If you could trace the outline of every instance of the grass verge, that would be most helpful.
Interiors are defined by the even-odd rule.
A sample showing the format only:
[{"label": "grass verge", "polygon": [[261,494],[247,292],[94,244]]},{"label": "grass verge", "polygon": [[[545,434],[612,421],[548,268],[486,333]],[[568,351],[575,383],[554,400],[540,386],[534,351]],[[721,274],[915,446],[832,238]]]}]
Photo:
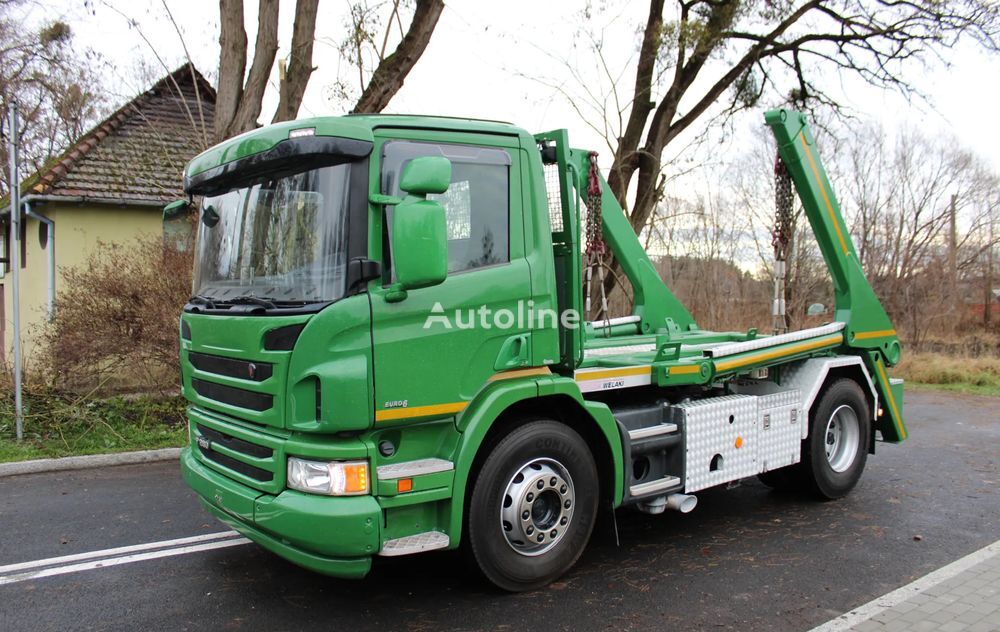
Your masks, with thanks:
[{"label": "grass verge", "polygon": [[904,359],[893,371],[893,376],[902,378],[907,381],[907,386],[915,386],[919,388],[935,389],[990,396],[1000,396],[1000,357],[960,357],[935,353],[909,353],[904,351]]},{"label": "grass verge", "polygon": [[15,438],[14,405],[11,397],[0,401],[0,462],[130,451],[183,446],[187,440],[184,399],[180,398],[113,398],[105,400],[87,400],[54,394],[25,394],[24,407],[24,439],[18,443]]}]

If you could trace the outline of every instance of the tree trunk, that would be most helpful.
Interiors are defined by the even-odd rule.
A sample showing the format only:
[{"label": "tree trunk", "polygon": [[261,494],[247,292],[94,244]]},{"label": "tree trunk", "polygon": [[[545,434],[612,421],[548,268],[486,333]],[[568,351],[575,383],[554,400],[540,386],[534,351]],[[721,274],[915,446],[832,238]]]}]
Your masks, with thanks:
[{"label": "tree trunk", "polygon": [[444,7],[443,0],[417,0],[413,18],[405,35],[393,53],[383,59],[374,72],[366,88],[352,111],[373,113],[382,111],[402,86],[406,77],[423,53],[429,41]]},{"label": "tree trunk", "polygon": [[238,109],[226,135],[232,136],[255,128],[261,112],[263,96],[267,87],[274,60],[278,47],[278,30],[279,4],[278,0],[259,0],[258,27],[254,50],[254,55]]},{"label": "tree trunk", "polygon": [[228,131],[235,117],[243,96],[243,75],[246,67],[247,47],[247,39],[244,27],[244,14],[242,0],[220,0],[220,58],[215,110],[214,133],[216,141],[228,137]]},{"label": "tree trunk", "polygon": [[662,43],[662,36],[664,0],[652,0],[638,59],[635,88],[633,94],[633,103],[625,129],[619,141],[615,157],[607,180],[609,187],[623,209],[627,209],[627,188],[632,176],[639,164],[637,150],[650,113],[655,107],[652,97],[652,83],[658,52]]},{"label": "tree trunk", "polygon": [[290,58],[285,74],[280,83],[279,105],[271,123],[291,120],[296,117],[305,91],[314,68],[312,64],[312,58],[316,20],[318,8],[318,0],[298,0],[296,6],[291,47]]}]

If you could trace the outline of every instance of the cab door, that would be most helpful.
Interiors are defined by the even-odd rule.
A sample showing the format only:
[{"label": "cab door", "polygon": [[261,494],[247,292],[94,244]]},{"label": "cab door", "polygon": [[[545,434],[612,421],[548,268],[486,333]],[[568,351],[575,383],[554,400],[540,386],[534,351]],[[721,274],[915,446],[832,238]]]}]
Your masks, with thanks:
[{"label": "cab door", "polygon": [[455,135],[422,131],[416,134],[394,129],[391,136],[376,137],[378,178],[373,173],[372,182],[383,194],[399,196],[399,173],[413,157],[444,156],[452,163],[452,179],[447,193],[427,196],[445,207],[448,243],[448,275],[443,284],[411,291],[399,303],[386,300],[393,273],[390,241],[393,207],[374,207],[372,226],[381,227],[381,255],[383,278],[371,291],[375,378],[375,425],[403,420],[450,416],[460,412],[496,371],[528,365],[530,355],[530,326],[527,301],[531,295],[529,268],[524,256],[520,169],[517,137],[461,134],[462,142],[454,142]]}]

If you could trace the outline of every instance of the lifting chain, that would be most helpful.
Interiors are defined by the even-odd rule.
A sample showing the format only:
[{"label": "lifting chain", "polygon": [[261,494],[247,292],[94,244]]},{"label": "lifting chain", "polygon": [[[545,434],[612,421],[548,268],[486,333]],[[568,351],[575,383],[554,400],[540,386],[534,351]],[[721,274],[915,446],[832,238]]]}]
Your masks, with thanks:
[{"label": "lifting chain", "polygon": [[775,179],[775,220],[772,232],[772,244],[774,251],[774,293],[772,311],[774,333],[784,333],[788,328],[785,298],[785,286],[787,274],[787,263],[793,238],[794,226],[792,180],[785,164],[778,155],[775,159],[774,173]]},{"label": "lifting chain", "polygon": [[[586,283],[585,294],[585,319],[592,321],[597,320],[597,316],[603,316],[603,321],[608,322],[609,316],[608,304],[605,286],[605,270],[604,257],[606,253],[606,246],[603,235],[602,214],[602,190],[596,152],[590,152],[588,156],[589,165],[587,180],[587,194],[586,199],[587,213],[585,229],[587,264],[585,274]],[[592,283],[596,267],[600,293],[600,310],[594,315],[591,308]]]}]

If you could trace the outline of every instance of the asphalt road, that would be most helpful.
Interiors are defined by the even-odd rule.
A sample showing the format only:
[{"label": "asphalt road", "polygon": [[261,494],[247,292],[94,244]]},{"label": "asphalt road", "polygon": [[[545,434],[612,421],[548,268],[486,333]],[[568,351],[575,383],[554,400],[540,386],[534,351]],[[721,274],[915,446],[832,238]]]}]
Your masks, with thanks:
[{"label": "asphalt road", "polygon": [[[462,556],[451,552],[378,560],[374,572],[362,582],[342,581],[311,574],[249,544],[0,585],[0,630],[282,630],[323,629],[364,630],[513,629],[517,630],[742,629],[806,630],[1000,538],[1000,475],[996,445],[1000,444],[1000,400],[926,392],[907,392],[906,409],[911,438],[900,446],[880,444],[858,488],[847,498],[830,504],[773,492],[753,480],[734,488],[702,492],[694,513],[651,516],[625,510],[618,512],[619,546],[609,527],[597,534],[579,564],[557,584],[531,594],[509,595],[494,591],[465,568]],[[226,528],[204,514],[180,479],[176,462],[0,479],[0,565],[222,531]]]}]

